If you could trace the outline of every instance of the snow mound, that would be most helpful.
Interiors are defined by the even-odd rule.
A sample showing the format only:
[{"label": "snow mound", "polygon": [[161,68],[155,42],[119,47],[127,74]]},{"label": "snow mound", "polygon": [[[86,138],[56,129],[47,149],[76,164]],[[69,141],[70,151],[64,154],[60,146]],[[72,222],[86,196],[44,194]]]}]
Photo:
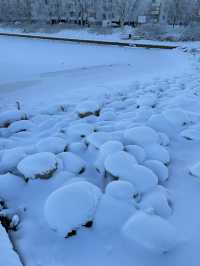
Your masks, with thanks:
[{"label": "snow mound", "polygon": [[101,172],[103,174],[105,173],[105,169],[104,164],[105,160],[108,156],[109,155],[113,153],[120,152],[118,151],[123,151],[123,144],[121,142],[117,141],[109,141],[105,143],[100,147],[100,150],[97,159],[95,163],[95,165],[99,172]]},{"label": "snow mound", "polygon": [[116,116],[117,117],[115,112],[111,111],[102,111],[100,114],[99,121],[111,121],[116,120]]},{"label": "snow mound", "polygon": [[188,140],[199,141],[200,139],[200,133],[199,129],[193,128],[189,128],[187,129],[182,131],[180,135],[184,138]]},{"label": "snow mound", "polygon": [[186,113],[181,109],[175,108],[177,109],[171,109],[167,110],[162,113],[163,115],[166,119],[167,120],[174,126],[177,127],[181,127],[187,124],[188,124],[189,120],[188,122],[188,117]]},{"label": "snow mound", "polygon": [[172,124],[161,114],[155,114],[150,117],[147,123],[147,125],[154,129],[154,130],[158,131],[163,132],[169,136],[172,136],[177,133],[176,128],[174,128]]},{"label": "snow mound", "polygon": [[68,145],[68,149],[67,149],[68,151],[76,154],[80,154],[84,153],[87,149],[87,147],[85,143],[78,142],[74,142]]},{"label": "snow mound", "polygon": [[119,152],[108,156],[106,160],[105,161],[105,170],[115,178],[119,178],[119,179],[128,181],[133,184],[136,188],[138,192],[143,193],[148,191],[154,188],[158,183],[158,178],[153,172],[153,171],[143,166],[139,165],[137,165],[136,159],[132,156],[125,152]]},{"label": "snow mound", "polygon": [[34,124],[31,121],[27,120],[21,120],[19,121],[13,122],[8,128],[9,132],[12,134],[20,132],[32,130],[34,128]]},{"label": "snow mound", "polygon": [[14,250],[12,245],[6,232],[2,225],[0,223],[0,248],[1,252],[0,261],[0,265],[5,266],[22,266],[22,263],[21,263],[19,258]]},{"label": "snow mound", "polygon": [[75,139],[75,137],[79,137],[81,138],[85,137],[90,134],[94,131],[94,126],[90,124],[86,123],[77,123],[79,124],[75,124],[68,127],[67,131],[67,135],[71,137],[73,136]]},{"label": "snow mound", "polygon": [[197,163],[191,167],[189,169],[190,174],[196,177],[200,177],[200,162]]},{"label": "snow mound", "polygon": [[118,180],[120,181],[115,181],[111,182],[107,185],[105,193],[110,196],[116,199],[121,200],[133,200],[137,195],[136,188],[130,182],[124,181]]},{"label": "snow mound", "polygon": [[158,133],[159,137],[159,144],[163,146],[169,146],[170,142],[170,141],[169,137],[164,133],[160,132]]},{"label": "snow mound", "polygon": [[114,177],[117,178],[121,178],[121,177],[129,175],[133,170],[134,165],[138,163],[137,162],[135,158],[133,156],[126,152],[122,151],[111,154],[107,157],[104,164],[106,171]]},{"label": "snow mound", "polygon": [[138,145],[144,147],[147,145],[154,144],[155,142],[155,144],[159,142],[158,134],[152,128],[144,126],[140,126],[142,127],[137,127],[126,130],[124,134],[124,137],[128,144]]},{"label": "snow mound", "polygon": [[37,178],[46,179],[50,178],[56,170],[57,168],[57,162],[56,157],[54,154],[47,152],[41,152],[43,153],[39,153],[32,155],[30,155],[25,158],[19,163],[17,167],[20,173],[27,179],[33,179]]},{"label": "snow mound", "polygon": [[129,153],[134,156],[139,164],[143,163],[146,158],[146,155],[144,149],[142,147],[135,145],[127,145],[125,148],[125,150]]},{"label": "snow mound", "polygon": [[153,107],[151,108],[155,107],[156,103],[156,95],[154,94],[144,94],[146,95],[141,95],[137,100],[137,107],[147,106],[149,107]]},{"label": "snow mound", "polygon": [[75,230],[90,221],[93,221],[94,217],[100,198],[102,194],[98,187],[90,183],[86,182],[76,182],[65,186],[57,190],[50,195],[47,200],[45,204],[45,210],[44,208],[45,217],[51,229],[57,231],[61,236],[65,237],[73,230]]},{"label": "snow mound", "polygon": [[64,171],[68,171],[73,173],[75,174],[79,174],[84,171],[86,167],[86,163],[78,156],[75,154],[71,152],[63,152],[58,155],[58,158],[61,159]]},{"label": "snow mound", "polygon": [[95,132],[91,134],[87,137],[87,143],[91,144],[92,145],[98,149],[106,142],[108,141],[112,141],[115,140],[120,141],[120,135],[112,133],[104,132]]},{"label": "snow mound", "polygon": [[59,137],[50,137],[43,139],[39,141],[36,145],[36,147],[38,152],[50,152],[56,154],[60,153],[64,151],[67,145],[66,141],[63,139]]},{"label": "snow mound", "polygon": [[155,160],[148,160],[144,162],[144,165],[152,170],[157,176],[159,180],[159,183],[163,183],[164,182],[168,179],[169,175],[169,173],[168,169],[162,162]]},{"label": "snow mound", "polygon": [[151,208],[154,210],[155,214],[160,216],[164,218],[167,218],[172,215],[171,201],[169,199],[166,191],[164,191],[164,189],[161,189],[157,188],[143,196],[142,200],[140,204],[140,207],[145,210],[145,209],[149,209]]},{"label": "snow mound", "polygon": [[154,145],[147,146],[144,148],[147,156],[147,159],[152,160],[156,160],[161,162],[165,164],[166,165],[168,165],[170,162],[170,156],[168,150],[164,147],[158,144],[154,144]]},{"label": "snow mound", "polygon": [[87,101],[80,103],[76,108],[76,112],[77,112],[80,118],[82,118],[92,115],[98,116],[100,111],[100,107],[98,103],[94,101]]},{"label": "snow mound", "polygon": [[15,110],[11,111],[7,111],[0,114],[0,128],[3,127],[7,127],[12,123],[16,121],[22,120],[26,120],[27,119],[27,115],[24,112],[20,111]]},{"label": "snow mound", "polygon": [[170,251],[174,249],[179,243],[178,234],[176,229],[169,222],[162,218],[156,215],[143,212],[138,212],[137,214],[130,218],[123,228],[122,232],[125,238],[132,242],[141,246],[146,249],[151,250],[157,253],[165,253]]},{"label": "snow mound", "polygon": [[8,149],[3,151],[1,156],[0,157],[0,173],[6,173],[10,171],[16,170],[17,166],[20,161],[26,157],[26,154],[22,148],[14,148],[12,149]]}]

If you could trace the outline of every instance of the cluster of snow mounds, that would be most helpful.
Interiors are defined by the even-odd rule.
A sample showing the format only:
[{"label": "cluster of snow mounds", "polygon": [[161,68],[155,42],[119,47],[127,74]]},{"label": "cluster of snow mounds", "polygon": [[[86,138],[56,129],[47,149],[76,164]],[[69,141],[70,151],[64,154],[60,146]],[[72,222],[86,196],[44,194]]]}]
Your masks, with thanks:
[{"label": "cluster of snow mounds", "polygon": [[138,244],[143,247],[158,253],[165,253],[169,252],[173,249],[180,243],[180,239],[177,230],[166,220],[156,215],[150,210],[147,212],[139,212],[130,218],[124,226],[122,232],[125,238],[134,244]]},{"label": "cluster of snow mounds", "polygon": [[11,124],[16,121],[22,120],[26,120],[27,118],[27,117],[26,113],[22,112],[23,111],[12,110],[11,111],[7,111],[3,113],[0,114],[0,128],[8,127]]},{"label": "cluster of snow mounds", "polygon": [[15,266],[22,266],[20,259],[17,254],[14,250],[11,242],[6,232],[6,231],[0,223],[0,248],[1,252],[0,259],[0,265],[5,266],[3,265]]},{"label": "cluster of snow mounds", "polygon": [[75,182],[62,187],[51,194],[47,200],[45,206],[45,216],[48,223],[50,227],[64,237],[70,236],[68,235],[82,226],[87,225],[88,222],[92,222],[94,218],[97,207],[99,203],[100,198],[102,194],[99,188],[92,184],[87,182]]},{"label": "cluster of snow mounds", "polygon": [[37,178],[44,179],[49,179],[57,169],[57,161],[56,156],[52,153],[46,152],[42,152],[40,153],[35,153],[37,154],[27,156],[27,157],[20,161],[17,167],[19,172],[22,174],[25,179],[33,179]]}]

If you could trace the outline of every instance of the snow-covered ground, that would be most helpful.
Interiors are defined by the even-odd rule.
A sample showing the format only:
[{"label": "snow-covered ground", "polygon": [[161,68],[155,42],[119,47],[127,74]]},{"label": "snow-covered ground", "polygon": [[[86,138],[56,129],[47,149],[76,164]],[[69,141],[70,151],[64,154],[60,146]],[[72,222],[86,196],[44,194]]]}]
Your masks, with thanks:
[{"label": "snow-covered ground", "polygon": [[[198,209],[200,198],[200,169],[199,165],[200,133],[200,89],[199,64],[197,58],[179,49],[169,51],[145,49],[110,47],[58,43],[54,42],[1,37],[0,44],[0,195],[5,201],[9,211],[19,215],[20,221],[16,231],[10,232],[13,241],[25,265],[30,266],[84,266],[102,265],[129,266],[135,265],[152,266],[158,265],[167,266],[199,266],[200,220]],[[21,110],[17,112],[17,105]]]}]

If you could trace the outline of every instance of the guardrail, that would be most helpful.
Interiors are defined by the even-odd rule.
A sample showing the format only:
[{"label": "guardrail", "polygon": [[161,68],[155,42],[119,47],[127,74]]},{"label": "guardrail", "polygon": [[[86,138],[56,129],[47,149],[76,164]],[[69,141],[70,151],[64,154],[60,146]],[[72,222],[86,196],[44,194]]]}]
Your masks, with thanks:
[{"label": "guardrail", "polygon": [[124,42],[109,41],[93,40],[89,40],[72,38],[56,37],[49,36],[31,35],[27,34],[9,33],[0,33],[0,36],[15,37],[23,38],[36,39],[46,40],[57,41],[69,42],[78,43],[92,44],[103,45],[121,46],[124,47],[136,47],[140,48],[157,49],[174,49],[178,47],[178,46],[173,45],[151,44],[143,44],[131,42],[132,43]]}]

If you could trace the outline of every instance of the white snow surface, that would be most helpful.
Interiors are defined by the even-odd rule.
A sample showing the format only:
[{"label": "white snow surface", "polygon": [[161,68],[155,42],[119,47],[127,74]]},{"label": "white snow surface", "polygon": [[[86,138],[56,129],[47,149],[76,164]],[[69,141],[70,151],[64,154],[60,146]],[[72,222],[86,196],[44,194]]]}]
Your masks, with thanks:
[{"label": "white snow surface", "polygon": [[[3,211],[16,214],[21,218],[18,230],[11,233],[12,239],[25,265],[76,266],[125,265],[199,266],[200,257],[199,252],[200,241],[199,220],[200,184],[198,178],[192,177],[190,169],[199,164],[200,94],[199,60],[197,55],[192,55],[179,49],[172,50],[124,48],[119,47],[72,44],[57,42],[0,37],[0,65],[1,69],[0,82],[0,115],[5,127],[0,126],[0,157],[9,167],[5,169],[0,163],[0,195],[6,202],[8,209]],[[65,227],[80,226],[83,220],[75,219],[75,223],[62,223],[66,212],[60,211],[61,220],[54,217],[60,209],[51,207],[49,212],[63,229],[61,236],[52,230],[53,226],[49,227],[44,214],[44,206],[56,192],[81,182],[86,182],[90,185],[95,185],[100,195],[99,204],[95,205],[95,213],[76,209],[77,218],[94,218],[93,228],[80,227],[75,237],[64,239]],[[96,170],[96,163],[100,155],[102,146],[108,142],[119,142],[118,148],[106,148],[105,154],[112,157],[119,152],[128,154],[131,162],[123,165],[124,156],[111,167],[123,176],[115,183]],[[100,116],[92,115],[81,119],[77,113],[77,107],[86,102],[95,103],[100,109]],[[67,201],[58,201],[57,206],[71,208],[73,204],[72,199],[76,199],[78,203],[82,196],[72,190]],[[26,183],[21,175],[28,174],[33,178],[51,169],[52,178],[45,180],[37,179]],[[59,154],[63,149],[78,156],[70,159],[64,169]],[[47,139],[45,150],[51,148],[51,157],[38,155],[38,144]],[[138,230],[129,241],[120,232],[129,222],[131,232]],[[174,230],[179,232],[184,238],[183,244],[174,248],[177,238]],[[59,144],[55,139],[64,140],[66,146]],[[142,219],[138,218],[138,213],[146,211]],[[78,170],[84,161],[85,172]],[[23,165],[24,174],[20,172],[19,165]],[[17,100],[20,104],[21,111],[17,111]],[[135,243],[136,238],[146,249]],[[80,193],[85,195],[81,185]],[[145,164],[149,160],[155,162]],[[153,212],[157,215],[146,214]],[[157,252],[150,252],[153,248]],[[9,264],[4,261],[3,266]],[[161,254],[164,250],[169,252]]]}]

